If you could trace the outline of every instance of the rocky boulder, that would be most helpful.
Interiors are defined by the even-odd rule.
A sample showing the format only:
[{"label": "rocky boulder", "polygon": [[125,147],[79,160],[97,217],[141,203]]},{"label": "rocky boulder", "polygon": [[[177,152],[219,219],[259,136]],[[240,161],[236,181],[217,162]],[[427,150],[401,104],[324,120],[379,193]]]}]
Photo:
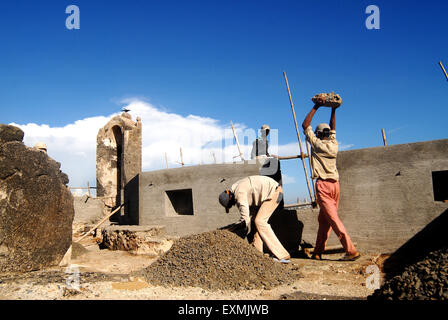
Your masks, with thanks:
[{"label": "rocky boulder", "polygon": [[22,130],[13,126],[0,124],[0,272],[20,272],[36,270],[58,264],[72,243],[72,224],[74,215],[73,198],[67,186],[68,178],[60,169],[61,164],[48,157],[46,153],[33,148],[26,147],[22,141],[24,134]]}]

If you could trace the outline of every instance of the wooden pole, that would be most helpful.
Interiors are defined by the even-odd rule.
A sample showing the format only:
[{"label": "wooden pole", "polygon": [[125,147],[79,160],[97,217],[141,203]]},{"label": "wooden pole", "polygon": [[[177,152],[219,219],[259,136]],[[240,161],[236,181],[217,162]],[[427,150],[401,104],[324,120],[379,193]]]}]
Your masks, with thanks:
[{"label": "wooden pole", "polygon": [[182,148],[180,148],[180,156],[181,162],[180,163],[183,167],[184,165],[182,152]]},{"label": "wooden pole", "polygon": [[448,82],[448,75],[441,61],[439,61],[439,64],[443,71]]},{"label": "wooden pole", "polygon": [[105,217],[93,227],[85,234],[81,237],[75,241],[73,242],[79,242],[87,236],[102,224],[109,218],[114,214],[120,210],[123,206],[123,204],[122,204]]},{"label": "wooden pole", "polygon": [[237,136],[234,128],[232,120],[230,120],[231,125],[233,132],[235,138],[239,153],[239,157],[244,161],[245,160],[243,156],[243,154],[241,150]]},{"label": "wooden pole", "polygon": [[302,144],[298,127],[295,112],[291,95],[289,85],[286,74],[283,70],[283,73],[286,83],[288,93],[292,111],[296,130],[298,138],[300,150],[300,153],[304,170],[308,189],[311,200],[311,202],[313,202],[313,198],[309,179],[304,156],[302,148]]},{"label": "wooden pole", "polygon": [[387,146],[387,144],[385,132],[384,128],[382,128],[382,134],[384,146]]},{"label": "wooden pole", "polygon": [[89,181],[87,181],[88,196],[91,197],[90,186]]},{"label": "wooden pole", "polygon": [[305,198],[305,201],[301,202],[299,198],[297,204],[285,204],[284,207],[285,209],[297,207],[305,207],[312,206],[312,203],[308,203]]},{"label": "wooden pole", "polygon": [[[277,156],[278,160],[285,160],[296,159],[301,158],[301,155],[295,155],[293,156]],[[309,156],[307,155],[303,155],[304,158],[306,158]]]},{"label": "wooden pole", "polygon": [[[315,201],[317,199],[315,183],[315,179],[313,179],[313,173],[314,171],[312,163],[312,159],[310,151],[310,146],[308,140],[306,142],[307,148],[308,158],[311,174],[311,176],[313,191]],[[317,200],[316,203],[317,205]],[[312,202],[312,199],[311,200]]]},{"label": "wooden pole", "polygon": [[168,161],[167,153],[165,151],[165,153],[166,167],[169,168]]}]

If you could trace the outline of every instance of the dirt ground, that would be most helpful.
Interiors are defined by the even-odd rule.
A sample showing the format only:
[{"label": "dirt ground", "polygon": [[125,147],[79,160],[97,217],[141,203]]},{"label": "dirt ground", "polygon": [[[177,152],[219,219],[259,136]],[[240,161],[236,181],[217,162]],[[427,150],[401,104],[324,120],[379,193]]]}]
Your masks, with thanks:
[{"label": "dirt ground", "polygon": [[364,254],[359,260],[352,262],[336,261],[344,254],[340,253],[324,255],[322,261],[316,261],[308,259],[292,259],[291,263],[297,266],[303,276],[291,285],[275,287],[269,290],[263,289],[242,290],[238,291],[226,290],[211,291],[196,287],[166,287],[155,286],[141,278],[131,276],[130,274],[147,267],[156,261],[157,257],[142,255],[133,255],[127,252],[121,251],[100,250],[98,246],[87,238],[83,243],[88,252],[73,259],[69,267],[55,267],[51,269],[21,274],[0,275],[0,300],[64,300],[68,299],[85,300],[107,300],[112,299],[129,300],[165,300],[180,299],[203,300],[216,299],[231,300],[275,300],[279,299],[296,300],[331,300],[364,299],[374,291],[366,284],[371,274],[365,272],[368,266],[377,264],[381,266],[381,262],[385,257],[378,254]]}]

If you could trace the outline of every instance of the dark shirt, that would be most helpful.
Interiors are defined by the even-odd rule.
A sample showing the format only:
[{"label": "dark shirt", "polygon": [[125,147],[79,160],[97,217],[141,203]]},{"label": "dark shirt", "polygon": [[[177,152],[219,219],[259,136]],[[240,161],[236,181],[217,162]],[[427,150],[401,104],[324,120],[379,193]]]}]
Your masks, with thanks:
[{"label": "dark shirt", "polygon": [[251,154],[251,159],[255,159],[258,155],[259,156],[265,155],[269,157],[270,156],[268,150],[268,143],[267,139],[259,138],[253,142],[253,146]]}]

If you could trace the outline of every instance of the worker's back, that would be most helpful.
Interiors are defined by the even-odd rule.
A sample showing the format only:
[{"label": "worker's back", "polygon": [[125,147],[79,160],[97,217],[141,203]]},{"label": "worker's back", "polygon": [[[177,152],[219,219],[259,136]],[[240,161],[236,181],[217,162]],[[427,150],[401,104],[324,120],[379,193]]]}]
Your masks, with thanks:
[{"label": "worker's back", "polygon": [[276,181],[269,177],[256,175],[257,176],[250,176],[242,179],[236,182],[231,188],[232,192],[235,194],[235,198],[238,203],[245,203],[249,206],[259,206],[265,201],[271,199],[273,194],[275,190],[279,185]]}]

